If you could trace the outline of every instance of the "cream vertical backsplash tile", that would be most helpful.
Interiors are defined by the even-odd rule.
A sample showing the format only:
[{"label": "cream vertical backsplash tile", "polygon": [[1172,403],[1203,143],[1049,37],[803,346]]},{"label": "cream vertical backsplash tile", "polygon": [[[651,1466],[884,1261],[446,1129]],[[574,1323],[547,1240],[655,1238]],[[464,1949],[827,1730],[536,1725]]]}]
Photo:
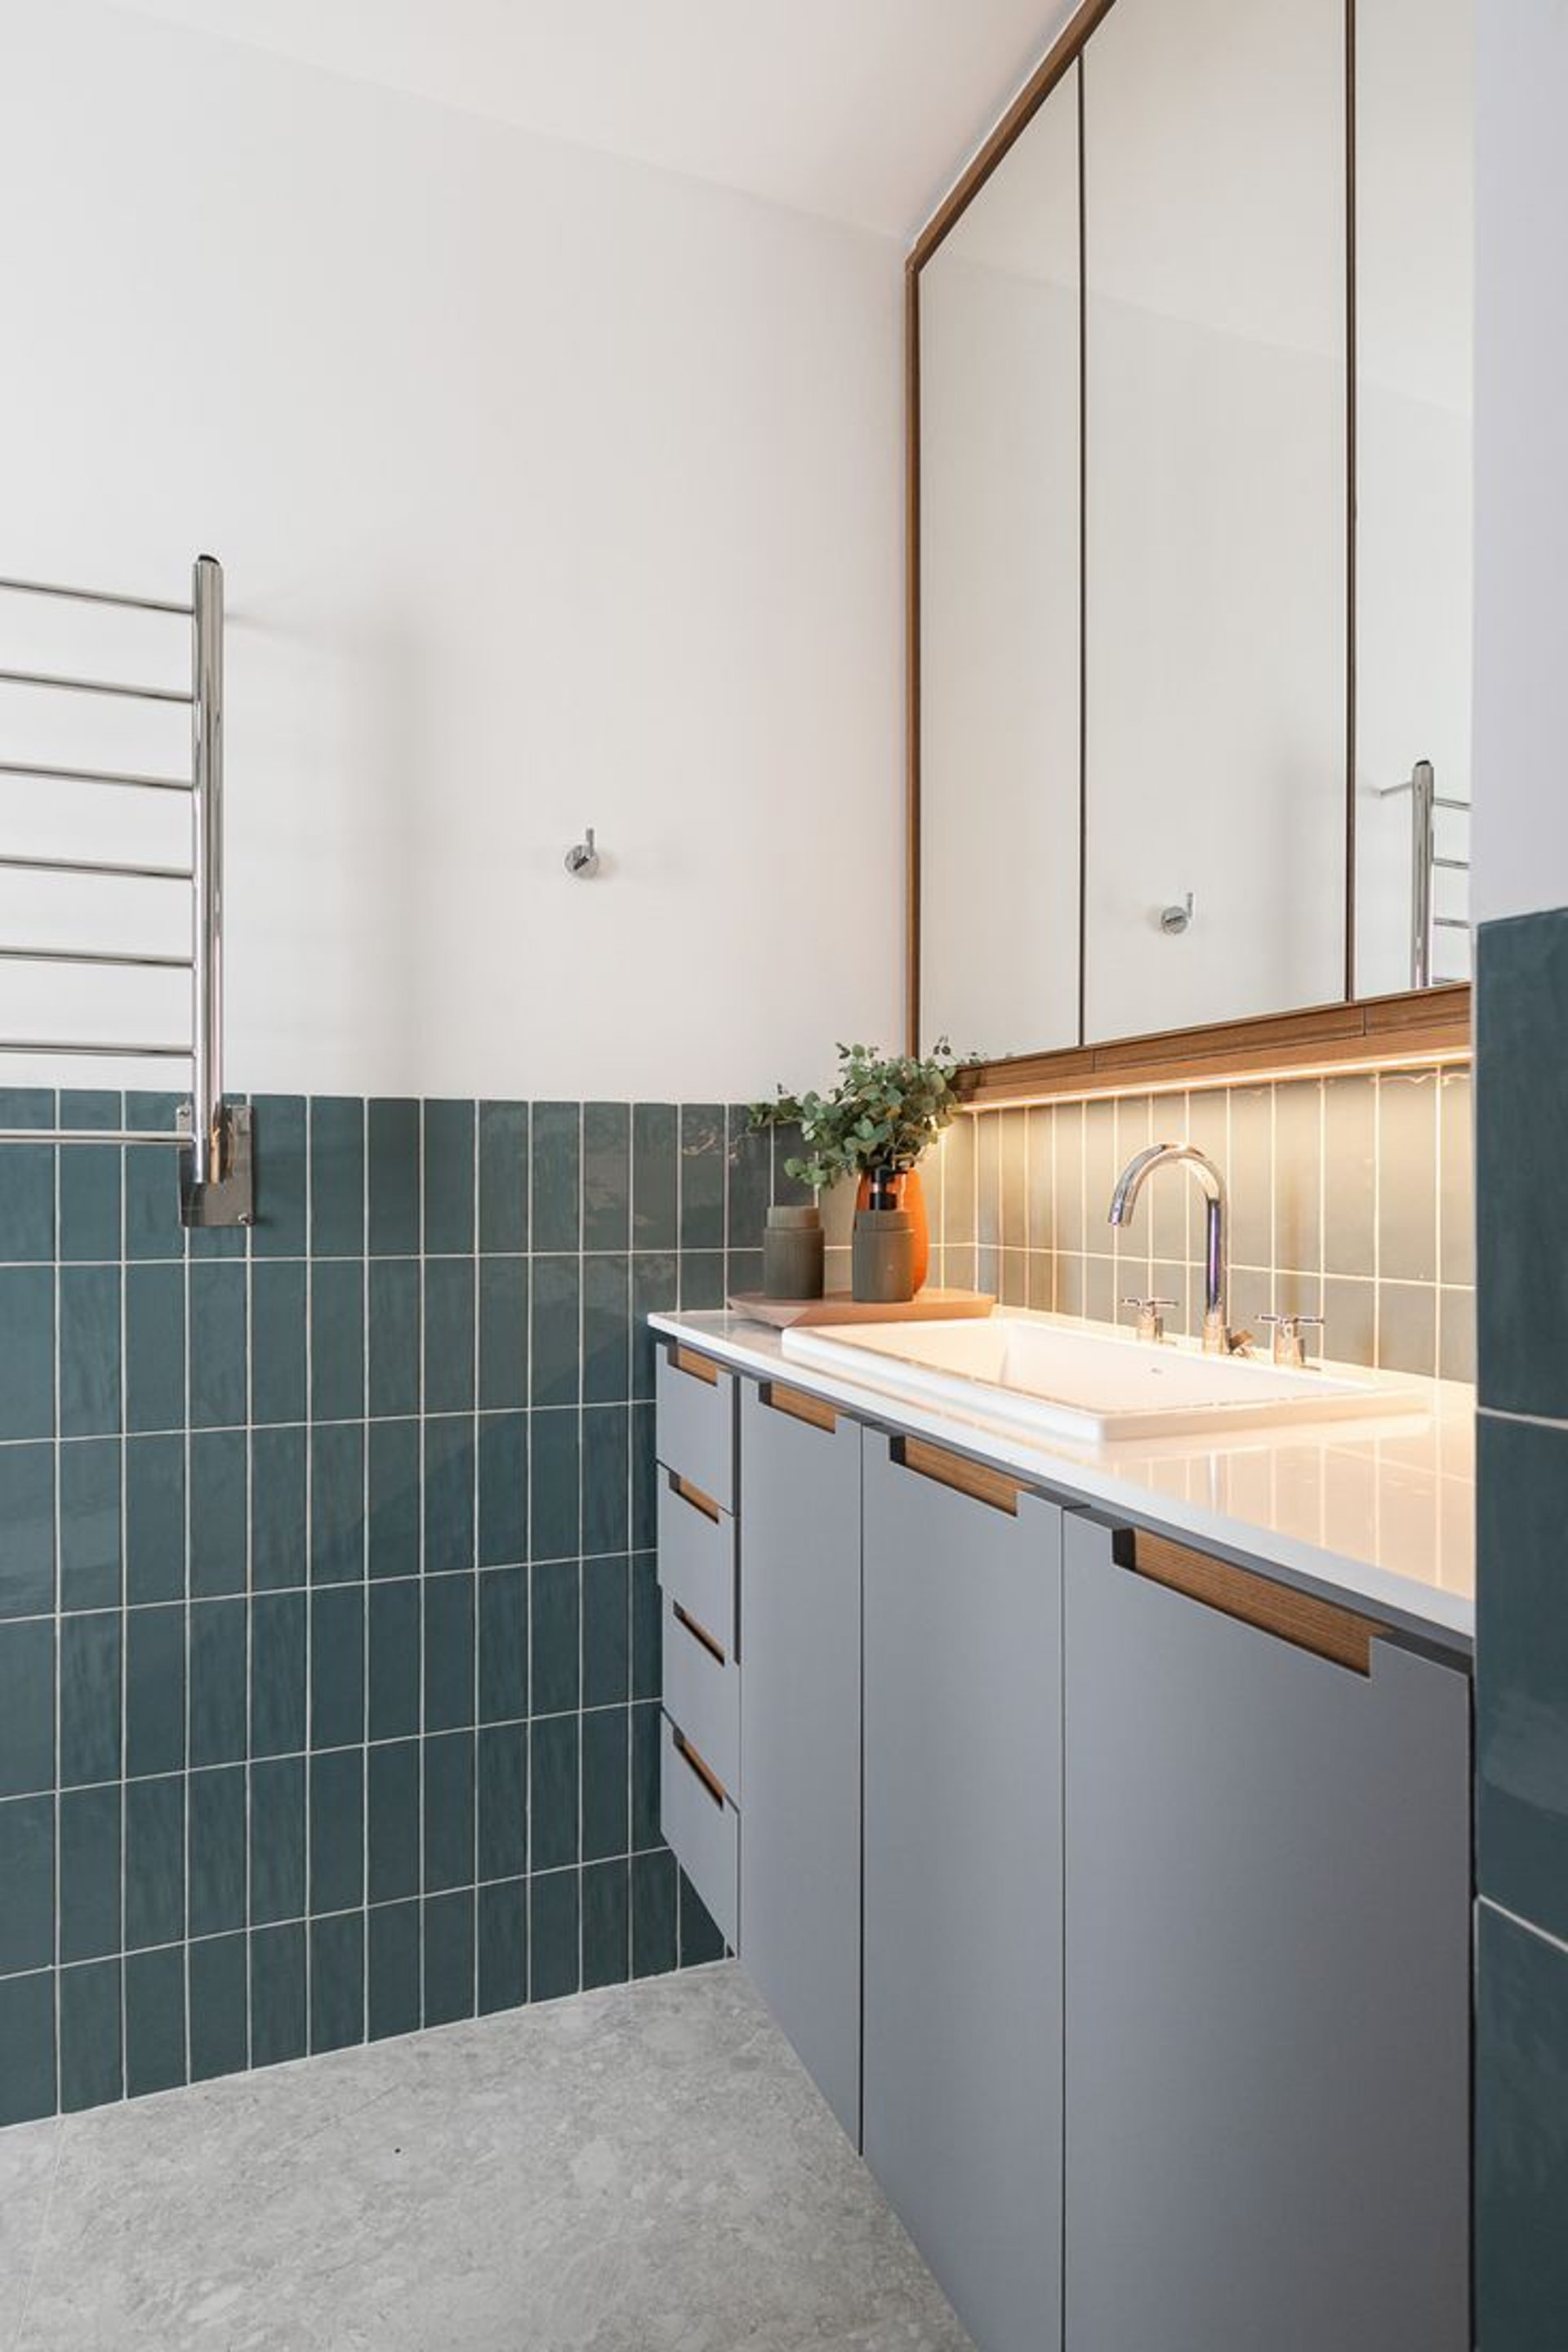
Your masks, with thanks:
[{"label": "cream vertical backsplash tile", "polygon": [[959,1118],[933,1154],[928,1188],[943,1280],[994,1283],[1004,1302],[1109,1320],[1125,1317],[1121,1299],[1133,1294],[1169,1297],[1168,1327],[1193,1333],[1202,1321],[1203,1223],[1196,1190],[1185,1178],[1159,1174],[1146,1187],[1128,1228],[1118,1233],[1105,1214],[1119,1171],[1152,1140],[1193,1140],[1226,1175],[1229,1201],[1232,1320],[1240,1328],[1269,1311],[1323,1315],[1322,1352],[1333,1359],[1467,1381],[1474,1379],[1474,1262],[1468,1071],[1436,1070],[1281,1080],[1272,1084],[985,1112]]}]

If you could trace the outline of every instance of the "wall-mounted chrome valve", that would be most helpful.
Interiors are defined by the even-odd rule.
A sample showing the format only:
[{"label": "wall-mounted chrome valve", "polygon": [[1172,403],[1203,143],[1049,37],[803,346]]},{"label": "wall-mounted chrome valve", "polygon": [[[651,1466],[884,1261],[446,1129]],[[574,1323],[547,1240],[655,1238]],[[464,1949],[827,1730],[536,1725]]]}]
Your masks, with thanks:
[{"label": "wall-mounted chrome valve", "polygon": [[564,870],[574,878],[591,879],[599,872],[600,857],[596,848],[595,828],[586,828],[584,840],[568,850],[563,859]]},{"label": "wall-mounted chrome valve", "polygon": [[1148,1298],[1131,1295],[1122,1297],[1121,1304],[1137,1309],[1136,1337],[1141,1342],[1159,1343],[1165,1338],[1163,1310],[1174,1308],[1180,1303],[1173,1299],[1157,1297]]},{"label": "wall-mounted chrome valve", "polygon": [[1321,1328],[1325,1318],[1319,1314],[1264,1314],[1258,1320],[1272,1328],[1272,1360],[1278,1366],[1297,1369],[1309,1369],[1304,1333],[1310,1328]]},{"label": "wall-mounted chrome valve", "polygon": [[1176,937],[1184,934],[1192,925],[1194,914],[1194,894],[1188,890],[1183,901],[1167,905],[1161,911],[1159,919],[1161,931],[1167,936]]}]

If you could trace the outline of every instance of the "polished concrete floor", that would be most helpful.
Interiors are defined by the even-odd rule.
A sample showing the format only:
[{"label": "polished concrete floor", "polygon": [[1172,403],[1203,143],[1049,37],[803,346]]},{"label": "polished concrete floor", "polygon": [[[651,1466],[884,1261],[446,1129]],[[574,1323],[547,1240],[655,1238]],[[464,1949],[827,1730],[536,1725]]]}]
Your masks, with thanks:
[{"label": "polished concrete floor", "polygon": [[737,1969],[720,1965],[0,2134],[0,2347],[9,2352],[967,2352],[968,2341],[871,2181]]}]

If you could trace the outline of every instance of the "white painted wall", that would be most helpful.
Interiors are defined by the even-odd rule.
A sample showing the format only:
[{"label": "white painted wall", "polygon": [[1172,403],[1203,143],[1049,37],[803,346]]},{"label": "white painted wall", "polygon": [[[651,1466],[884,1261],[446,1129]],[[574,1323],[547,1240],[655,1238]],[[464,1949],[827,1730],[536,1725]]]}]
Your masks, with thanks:
[{"label": "white painted wall", "polygon": [[[835,1036],[897,1036],[900,929],[900,282],[895,245],[685,178],[564,145],[79,0],[0,0],[0,298],[5,305],[0,572],[179,593],[199,548],[221,556],[228,577],[229,1080],[237,1087],[712,1097],[825,1076]],[[0,596],[0,656],[179,675],[179,626],[149,623],[117,638]],[[0,845],[129,847],[121,796],[0,794]],[[47,885],[4,902],[7,924],[106,940],[114,912]],[[0,754],[58,755],[66,740],[35,697],[0,692]],[[92,1020],[82,996],[12,974],[0,1021]],[[71,708],[72,748],[144,749],[105,709]],[[560,860],[588,821],[606,853],[603,879],[574,885]]]},{"label": "white painted wall", "polygon": [[1563,224],[1568,217],[1568,148],[1563,138],[1563,93],[1568,87],[1568,6],[1563,0],[1510,0],[1479,9],[1478,61],[1476,749],[1475,908],[1480,921],[1568,904],[1568,311],[1559,264]]}]

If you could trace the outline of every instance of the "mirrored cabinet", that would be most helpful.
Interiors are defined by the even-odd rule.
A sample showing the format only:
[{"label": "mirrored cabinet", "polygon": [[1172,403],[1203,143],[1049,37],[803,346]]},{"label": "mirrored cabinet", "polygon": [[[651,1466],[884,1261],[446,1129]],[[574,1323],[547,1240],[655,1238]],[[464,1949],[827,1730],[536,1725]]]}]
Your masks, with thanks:
[{"label": "mirrored cabinet", "polygon": [[996,1058],[1040,1055],[1341,1007],[1468,980],[1472,0],[1090,0],[910,256],[912,1030]]}]

